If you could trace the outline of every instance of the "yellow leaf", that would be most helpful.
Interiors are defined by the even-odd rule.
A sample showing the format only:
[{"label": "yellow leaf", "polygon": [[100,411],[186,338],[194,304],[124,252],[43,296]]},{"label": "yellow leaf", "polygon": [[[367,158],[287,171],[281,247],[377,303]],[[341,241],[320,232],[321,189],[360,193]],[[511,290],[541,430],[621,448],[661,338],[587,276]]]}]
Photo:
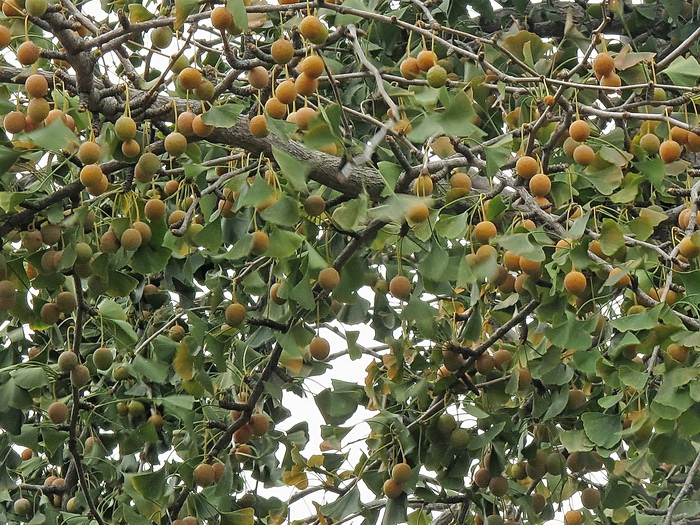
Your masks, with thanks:
[{"label": "yellow leaf", "polygon": [[317,455],[313,455],[309,458],[308,462],[308,466],[311,467],[319,467],[323,466],[324,462],[324,456],[319,454]]},{"label": "yellow leaf", "polygon": [[173,367],[176,374],[186,381],[190,380],[194,377],[193,366],[194,361],[187,343],[183,340],[178,346],[175,357],[173,361]]}]

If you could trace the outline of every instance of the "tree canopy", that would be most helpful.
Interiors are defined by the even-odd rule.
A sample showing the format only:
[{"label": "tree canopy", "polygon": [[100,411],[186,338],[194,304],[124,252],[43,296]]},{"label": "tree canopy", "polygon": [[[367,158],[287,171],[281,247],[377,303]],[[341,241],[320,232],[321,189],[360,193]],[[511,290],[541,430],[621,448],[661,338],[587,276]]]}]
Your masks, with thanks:
[{"label": "tree canopy", "polygon": [[[33,524],[232,525],[299,523],[468,524],[543,523],[562,515],[566,524],[619,523],[642,525],[700,522],[700,381],[700,275],[698,102],[700,9],[695,0],[572,2],[418,0],[212,1],[3,0],[0,24],[0,236],[0,335],[0,522]],[[313,396],[308,392],[343,357],[352,365]],[[362,442],[348,440],[359,407],[371,413]],[[322,422],[289,410],[290,396],[299,396],[322,415]],[[265,490],[286,485],[294,489],[286,501]],[[322,437],[320,448],[308,445],[312,433]]]}]

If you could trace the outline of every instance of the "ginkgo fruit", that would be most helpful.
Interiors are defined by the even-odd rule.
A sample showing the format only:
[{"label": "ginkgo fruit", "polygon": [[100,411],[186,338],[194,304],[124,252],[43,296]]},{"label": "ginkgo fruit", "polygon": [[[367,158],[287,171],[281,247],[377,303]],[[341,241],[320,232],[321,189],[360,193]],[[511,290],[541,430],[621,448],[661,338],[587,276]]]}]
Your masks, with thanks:
[{"label": "ginkgo fruit", "polygon": [[516,162],[515,169],[518,176],[525,179],[529,179],[540,172],[538,163],[536,159],[530,156],[521,156]]},{"label": "ginkgo fruit", "polygon": [[484,244],[488,244],[490,240],[498,235],[498,231],[494,223],[490,221],[481,221],[475,225],[473,232],[476,239],[479,243]]},{"label": "ginkgo fruit", "polygon": [[406,300],[410,297],[412,286],[410,280],[406,277],[402,275],[397,275],[390,280],[389,287],[389,291],[392,296],[398,299],[402,300]]},{"label": "ginkgo fruit", "polygon": [[585,275],[578,271],[574,270],[566,274],[564,281],[564,286],[567,291],[573,295],[580,297],[584,295],[587,287],[587,281]]},{"label": "ginkgo fruit", "polygon": [[664,163],[668,164],[676,161],[680,158],[682,151],[681,145],[677,142],[669,139],[662,142],[659,148],[659,155]]},{"label": "ginkgo fruit", "polygon": [[608,76],[614,72],[615,68],[614,60],[607,52],[602,52],[597,54],[593,61],[593,68],[595,75],[599,78]]},{"label": "ginkgo fruit", "polygon": [[590,134],[590,128],[587,121],[583,120],[577,120],[573,121],[569,127],[569,134],[572,139],[578,142],[585,142],[589,138]]}]

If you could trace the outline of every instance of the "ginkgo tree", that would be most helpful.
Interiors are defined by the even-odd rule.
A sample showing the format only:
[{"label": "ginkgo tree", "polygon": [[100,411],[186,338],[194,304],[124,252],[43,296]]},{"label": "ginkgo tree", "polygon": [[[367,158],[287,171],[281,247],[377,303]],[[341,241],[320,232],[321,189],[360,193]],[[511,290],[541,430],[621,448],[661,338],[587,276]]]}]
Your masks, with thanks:
[{"label": "ginkgo tree", "polygon": [[[3,523],[92,524],[411,523],[544,523],[558,516],[568,525],[587,523],[667,524],[700,522],[700,381],[700,281],[698,80],[700,76],[700,8],[695,0],[564,2],[427,0],[201,1],[3,0],[0,24],[0,111],[3,120],[0,150],[0,428],[0,519]],[[339,355],[359,365],[311,397],[308,385],[330,373]],[[306,393],[324,421],[290,412],[289,397]],[[359,408],[370,413],[362,443],[347,439]],[[293,491],[287,501],[264,489],[286,485]],[[311,433],[321,433],[321,447],[309,446]],[[289,508],[302,499],[310,516]]]}]

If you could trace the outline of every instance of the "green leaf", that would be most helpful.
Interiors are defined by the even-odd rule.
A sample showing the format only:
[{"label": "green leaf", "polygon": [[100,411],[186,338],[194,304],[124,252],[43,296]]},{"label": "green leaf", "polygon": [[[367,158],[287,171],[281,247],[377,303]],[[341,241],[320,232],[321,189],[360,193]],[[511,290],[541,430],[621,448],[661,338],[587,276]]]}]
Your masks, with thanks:
[{"label": "green leaf", "polygon": [[610,163],[607,167],[601,168],[597,166],[589,166],[581,176],[591,183],[598,191],[604,195],[610,195],[621,185],[623,178],[622,171],[620,167]]},{"label": "green leaf", "polygon": [[611,219],[605,219],[602,227],[600,240],[602,252],[606,255],[611,256],[616,253],[619,249],[623,247],[625,243],[624,234],[618,223]]},{"label": "green leaf", "polygon": [[389,499],[385,508],[382,525],[396,525],[400,523],[405,523],[407,520],[407,496],[405,492],[403,492],[396,498]]},{"label": "green leaf", "polygon": [[260,213],[261,217],[266,221],[277,225],[293,227],[299,222],[300,216],[300,209],[298,201],[284,194],[272,205]]},{"label": "green leaf", "polygon": [[284,258],[291,255],[300,247],[304,240],[303,237],[293,232],[274,228],[270,237],[270,245],[265,254],[267,257],[276,258]]},{"label": "green leaf", "polygon": [[77,139],[75,135],[61,119],[57,119],[47,126],[43,127],[31,132],[27,133],[27,137],[33,142],[42,150],[58,152],[67,149],[72,145],[77,143]]},{"label": "green leaf", "polygon": [[124,474],[126,483],[130,483],[137,492],[146,498],[153,501],[160,499],[165,493],[167,486],[166,482],[167,474],[167,469],[163,468],[155,471],[133,474]]},{"label": "green leaf", "polygon": [[32,366],[32,367],[24,366],[17,369],[11,374],[17,385],[26,390],[32,390],[38,388],[44,387],[49,385],[49,379],[45,370],[41,367]]},{"label": "green leaf", "polygon": [[175,30],[180,30],[182,27],[187,17],[195,10],[198,5],[197,0],[175,0],[175,11],[176,19],[173,25]]},{"label": "green leaf", "polygon": [[246,508],[229,512],[221,512],[221,525],[252,525],[255,523],[254,516],[255,511],[254,508]]},{"label": "green leaf", "polygon": [[362,509],[362,504],[360,498],[360,494],[357,484],[352,489],[344,494],[333,502],[329,504],[322,506],[321,510],[323,514],[337,521],[342,519],[351,514],[358,512]]},{"label": "green leaf", "polygon": [[463,237],[467,229],[467,213],[466,211],[458,215],[452,216],[441,214],[439,220],[435,226],[435,231],[440,235],[449,239],[454,239],[459,237]]},{"label": "green leaf", "polygon": [[667,75],[674,84],[678,84],[682,86],[695,87],[700,76],[700,64],[697,59],[693,56],[686,58],[681,55],[675,59],[664,69],[663,73]]},{"label": "green leaf", "polygon": [[306,184],[307,176],[311,168],[308,163],[303,162],[282,150],[273,146],[273,155],[276,161],[279,165],[283,175],[292,185],[298,191],[306,191]]},{"label": "green leaf", "polygon": [[248,19],[245,7],[243,0],[226,0],[226,6],[227,10],[232,14],[235,26],[242,32],[248,31]]},{"label": "green leaf", "polygon": [[140,4],[134,4],[128,4],[129,17],[130,23],[135,23],[142,22],[153,19],[155,16],[153,14]]},{"label": "green leaf", "polygon": [[220,128],[227,128],[235,125],[240,114],[245,108],[245,106],[237,104],[225,104],[220,106],[214,106],[202,114],[202,120],[206,124]]},{"label": "green leaf", "polygon": [[9,169],[20,157],[21,153],[15,149],[9,148],[3,145],[0,145],[0,174],[6,173]]},{"label": "green leaf", "polygon": [[351,417],[356,411],[363,394],[360,386],[355,384],[337,380],[333,380],[333,389],[325,389],[315,396],[315,401],[326,423],[333,425],[341,425]]},{"label": "green leaf", "polygon": [[614,447],[621,439],[620,433],[622,430],[620,416],[616,414],[606,414],[589,412],[582,414],[581,418],[585,434],[590,441],[603,448],[610,449]]}]

